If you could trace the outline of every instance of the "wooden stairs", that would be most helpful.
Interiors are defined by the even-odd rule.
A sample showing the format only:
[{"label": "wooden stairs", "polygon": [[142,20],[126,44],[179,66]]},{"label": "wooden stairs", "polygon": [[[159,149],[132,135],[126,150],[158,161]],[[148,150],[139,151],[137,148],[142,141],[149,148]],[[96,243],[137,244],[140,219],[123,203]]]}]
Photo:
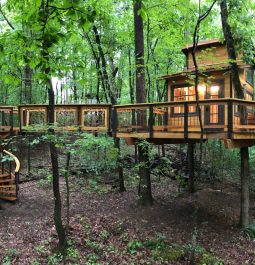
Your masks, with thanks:
[{"label": "wooden stairs", "polygon": [[[13,154],[6,150],[3,150],[3,155],[8,156],[12,159],[11,160],[6,162],[1,162],[2,166],[2,169],[0,169],[0,199],[10,201],[16,201],[18,197],[18,193],[19,187],[18,188],[19,180],[19,175],[20,163],[17,157],[13,155]],[[12,163],[14,162],[15,164],[15,168],[13,169]],[[8,164],[8,169],[6,168],[6,164]]]}]

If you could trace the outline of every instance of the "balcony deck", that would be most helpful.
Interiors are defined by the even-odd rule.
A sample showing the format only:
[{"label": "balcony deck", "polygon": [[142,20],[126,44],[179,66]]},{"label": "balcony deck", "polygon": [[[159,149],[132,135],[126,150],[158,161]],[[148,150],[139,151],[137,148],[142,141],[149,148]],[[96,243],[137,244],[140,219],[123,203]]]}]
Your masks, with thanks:
[{"label": "balcony deck", "polygon": [[[176,140],[175,142],[181,142],[190,140],[209,139],[219,139],[224,140],[228,139],[237,140],[255,140],[255,102],[228,98],[213,100],[202,100],[198,102],[201,110],[201,117],[203,133],[201,135],[201,128],[199,118],[197,105],[195,101],[166,102],[160,103],[152,103],[121,105],[114,106],[114,122],[113,131],[116,137],[123,138],[166,139]],[[245,117],[240,118],[240,113],[245,113]]]},{"label": "balcony deck", "polygon": [[[216,139],[246,143],[248,145],[255,145],[255,102],[244,100],[225,98],[213,100],[203,100],[199,101],[199,106],[201,110],[201,117],[203,133],[201,135],[201,128],[199,119],[197,103],[192,101],[132,104],[112,106],[108,104],[78,105],[56,105],[55,110],[55,121],[54,125],[56,130],[98,132],[112,133],[114,137],[126,138],[127,142],[132,144],[138,139],[143,138],[155,143],[178,143],[211,139]],[[0,106],[0,113],[2,116],[0,130],[0,134],[2,138],[10,134],[14,134],[20,132],[42,132],[47,129],[48,119],[48,105],[19,105],[18,109],[14,107]]]}]

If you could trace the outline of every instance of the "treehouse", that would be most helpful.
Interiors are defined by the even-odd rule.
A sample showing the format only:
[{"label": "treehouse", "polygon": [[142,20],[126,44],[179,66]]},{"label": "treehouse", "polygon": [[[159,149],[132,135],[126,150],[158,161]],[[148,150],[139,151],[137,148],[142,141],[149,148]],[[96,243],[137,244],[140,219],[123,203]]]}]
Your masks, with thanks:
[{"label": "treehouse", "polygon": [[196,96],[194,80],[195,80],[195,68],[192,56],[192,45],[188,46],[182,50],[186,57],[186,66],[183,72],[163,76],[162,79],[167,83],[167,95],[168,101],[161,103],[149,103],[130,105],[122,105],[114,106],[115,114],[115,125],[114,130],[117,137],[128,138],[127,142],[132,143],[138,138],[145,138],[156,143],[177,143],[200,140],[202,136],[204,140],[213,138],[222,139],[227,147],[235,147],[241,144],[249,146],[255,144],[255,102],[253,101],[254,95],[254,71],[252,67],[244,63],[239,55],[237,61],[240,80],[243,87],[245,97],[243,100],[237,99],[231,75],[226,45],[216,40],[199,42],[195,54],[199,71],[198,78],[198,92],[199,102],[196,101]]}]

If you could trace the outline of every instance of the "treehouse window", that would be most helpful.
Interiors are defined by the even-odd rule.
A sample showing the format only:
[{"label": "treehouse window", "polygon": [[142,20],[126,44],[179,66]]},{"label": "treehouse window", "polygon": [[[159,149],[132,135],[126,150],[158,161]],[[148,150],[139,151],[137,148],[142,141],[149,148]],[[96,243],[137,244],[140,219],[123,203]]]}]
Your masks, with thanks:
[{"label": "treehouse window", "polygon": [[[210,107],[210,123],[213,124],[217,124],[219,121],[219,105],[217,104],[211,104]],[[208,93],[209,99],[218,99],[220,97],[219,94],[220,90],[220,86],[216,85],[212,85],[209,90]]]},{"label": "treehouse window", "polygon": [[[194,87],[190,87],[187,86],[183,87],[175,87],[173,91],[173,100],[174,102],[181,101],[194,101],[196,98],[195,93],[195,89]],[[185,105],[181,104],[178,106],[174,107],[174,113],[176,114],[180,114],[184,113],[184,106]],[[196,111],[196,107],[194,106],[189,106],[189,113],[195,113]]]},{"label": "treehouse window", "polygon": [[246,82],[252,86],[254,86],[254,70],[252,69],[246,69],[245,74],[246,72],[245,76],[246,74]]}]

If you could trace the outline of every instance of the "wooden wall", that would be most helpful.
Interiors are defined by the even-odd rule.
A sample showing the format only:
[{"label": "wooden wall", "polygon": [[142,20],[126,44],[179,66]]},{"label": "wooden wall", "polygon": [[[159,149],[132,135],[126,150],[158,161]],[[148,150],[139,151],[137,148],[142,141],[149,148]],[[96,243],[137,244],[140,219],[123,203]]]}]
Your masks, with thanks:
[{"label": "wooden wall", "polygon": [[[197,47],[196,56],[197,62],[199,66],[207,68],[213,66],[211,65],[219,66],[224,65],[228,65],[228,60],[229,62],[226,46],[221,44],[214,44],[211,46],[205,46]],[[194,70],[194,65],[192,57],[191,49],[189,49],[187,55],[187,69],[190,70]],[[242,59],[241,61],[241,56],[238,56],[237,60],[238,64],[243,64]]]}]

